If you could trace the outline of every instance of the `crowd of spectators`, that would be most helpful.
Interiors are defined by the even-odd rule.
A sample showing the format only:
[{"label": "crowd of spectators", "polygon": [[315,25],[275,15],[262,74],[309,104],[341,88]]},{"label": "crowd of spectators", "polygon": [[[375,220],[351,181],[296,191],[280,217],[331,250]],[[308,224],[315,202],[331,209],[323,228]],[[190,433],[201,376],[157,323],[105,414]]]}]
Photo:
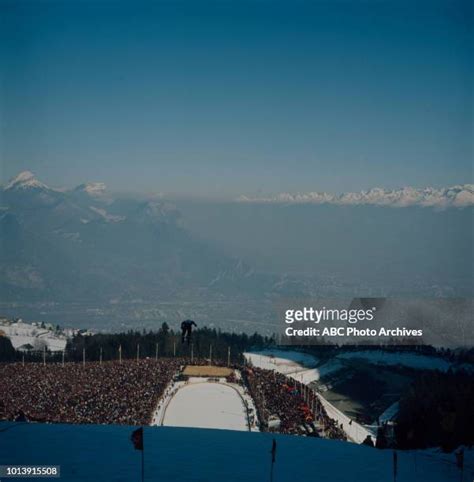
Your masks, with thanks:
[{"label": "crowd of spectators", "polygon": [[282,433],[291,434],[321,436],[328,438],[346,440],[345,433],[335,420],[330,419],[315,392],[278,372],[253,367],[243,370],[244,380],[255,403],[258,417],[262,426],[271,429],[272,422],[280,425],[275,429]]},{"label": "crowd of spectators", "polygon": [[0,364],[0,391],[2,402],[2,409],[0,415],[9,420],[24,420],[63,423],[121,424],[140,425],[149,423],[157,403],[165,388],[179,368],[182,361],[178,359],[163,359],[159,360],[129,360],[105,362],[67,363],[63,365],[59,363],[50,364],[28,363],[24,365],[20,363]]},{"label": "crowd of spectators", "polygon": [[[162,358],[157,360],[151,359],[77,363],[52,363],[44,365],[40,363],[18,363],[0,364],[0,419],[64,423],[120,424],[137,425],[149,424],[164,392],[174,377],[179,378],[180,369],[190,361],[182,358]],[[227,381],[233,383],[243,383],[254,401],[261,429],[272,429],[270,421],[278,420],[274,429],[282,433],[321,436],[337,439],[345,439],[345,434],[335,421],[328,417],[315,392],[280,373],[252,367],[232,367],[241,369],[242,379],[237,380],[234,375],[229,376]],[[194,359],[193,364],[208,364],[208,359]],[[217,365],[226,365],[217,361]]]}]

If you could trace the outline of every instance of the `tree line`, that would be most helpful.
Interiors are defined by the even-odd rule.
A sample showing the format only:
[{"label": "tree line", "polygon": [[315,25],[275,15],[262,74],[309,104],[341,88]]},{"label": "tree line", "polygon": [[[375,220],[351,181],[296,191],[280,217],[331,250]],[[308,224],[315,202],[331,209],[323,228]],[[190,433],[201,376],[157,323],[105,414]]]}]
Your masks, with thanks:
[{"label": "tree line", "polygon": [[[122,359],[165,357],[188,357],[192,355],[196,358],[211,358],[215,360],[226,360],[230,354],[231,363],[243,363],[243,354],[246,350],[255,349],[259,350],[274,344],[274,339],[257,333],[250,335],[225,332],[212,328],[203,327],[193,331],[191,344],[181,342],[181,332],[175,331],[165,322],[157,331],[145,331],[131,330],[120,333],[85,335],[79,334],[68,340],[64,356],[66,361],[82,361],[84,356],[86,361],[117,360],[121,355]],[[26,354],[14,350],[9,339],[5,337],[0,337],[0,361],[20,361],[24,358],[28,361],[42,361],[46,355],[48,361],[61,361],[64,353],[36,350]]]},{"label": "tree line", "polygon": [[449,370],[446,374],[438,371],[423,373],[414,380],[409,389],[401,398],[395,431],[397,446],[402,449],[421,449],[438,446],[447,451],[451,451],[460,445],[466,445],[471,446],[474,442],[474,419],[473,415],[474,399],[474,377],[470,373],[463,371],[453,371]]}]

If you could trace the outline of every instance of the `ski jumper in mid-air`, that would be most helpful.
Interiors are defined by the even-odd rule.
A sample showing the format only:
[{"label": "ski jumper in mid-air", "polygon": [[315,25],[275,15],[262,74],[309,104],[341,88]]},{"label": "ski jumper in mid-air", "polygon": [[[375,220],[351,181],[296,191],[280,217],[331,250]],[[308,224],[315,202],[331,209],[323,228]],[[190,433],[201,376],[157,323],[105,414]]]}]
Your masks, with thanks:
[{"label": "ski jumper in mid-air", "polygon": [[197,327],[196,323],[192,320],[184,320],[181,324],[182,335],[181,338],[182,343],[184,343],[186,339],[188,344],[190,344],[191,339],[192,335],[192,330],[193,326]]}]

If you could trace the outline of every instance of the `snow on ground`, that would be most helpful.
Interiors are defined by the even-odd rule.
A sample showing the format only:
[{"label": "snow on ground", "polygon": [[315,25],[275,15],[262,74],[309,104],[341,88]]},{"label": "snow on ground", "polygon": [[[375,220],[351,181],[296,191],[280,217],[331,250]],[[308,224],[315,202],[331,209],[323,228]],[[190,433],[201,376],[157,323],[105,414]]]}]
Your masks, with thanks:
[{"label": "snow on ground", "polygon": [[371,437],[375,444],[376,438],[376,428],[374,427],[368,428],[358,423],[350,418],[328,401],[319,393],[317,392],[318,397],[326,411],[327,415],[331,418],[337,421],[349,438],[352,441],[359,444],[365,440],[367,436],[371,436]]},{"label": "snow on ground", "polygon": [[[374,430],[370,430],[351,419],[329,402],[318,392],[316,392],[329,417],[337,421],[342,427],[349,438],[356,443],[361,443],[369,434],[375,442],[375,435]],[[303,366],[294,361],[294,354],[302,355],[298,352],[284,352],[282,351],[279,356],[288,355],[287,365],[281,361],[280,365],[272,365],[274,369],[304,384],[308,384],[315,380],[319,380],[320,374],[319,369],[304,370]],[[244,356],[255,366],[262,368],[266,368],[271,365],[269,357],[260,353],[256,355],[251,353],[245,353]],[[327,364],[326,373],[335,369],[335,363],[341,363],[336,360],[335,362],[327,362],[323,367]],[[294,370],[291,374],[287,369],[289,363]],[[284,368],[282,371],[280,367]]]},{"label": "snow on ground", "polygon": [[398,353],[394,352],[389,352],[381,350],[360,350],[362,351],[346,352],[342,353],[337,356],[337,359],[343,360],[362,359],[374,364],[385,365],[402,365],[410,368],[421,369],[447,371],[452,365],[451,363],[439,357],[423,355],[413,353],[403,352]]},{"label": "snow on ground", "polygon": [[343,368],[343,364],[337,360],[332,360],[316,368],[305,370],[299,371],[289,374],[294,379],[303,383],[308,384],[317,381],[326,376]]},{"label": "snow on ground", "polygon": [[241,397],[233,388],[222,383],[208,382],[192,383],[180,388],[171,399],[165,411],[162,423],[165,426],[185,427],[214,428],[237,430],[248,430],[248,426],[245,408]]},{"label": "snow on ground", "polygon": [[[258,431],[256,423],[256,410],[252,398],[241,385],[226,382],[225,378],[217,379],[220,381],[209,381],[205,378],[190,377],[188,381],[174,381],[165,389],[165,393],[160,401],[152,418],[152,425],[183,427],[209,428],[235,430]],[[237,378],[241,374],[237,372]]]},{"label": "snow on ground", "polygon": [[300,382],[305,384],[309,384],[312,382],[320,379],[320,374],[318,369],[316,368],[312,368],[314,369],[303,370],[288,374],[290,377]]},{"label": "snow on ground", "polygon": [[316,381],[343,368],[345,362],[352,360],[359,359],[378,365],[401,365],[409,368],[447,371],[450,367],[474,371],[473,365],[467,364],[456,366],[439,357],[403,352],[398,353],[381,350],[361,350],[341,353],[320,366],[315,367],[318,363],[317,359],[307,354],[295,351],[275,350],[262,351],[244,354],[247,360],[252,362],[254,366],[277,371],[281,373],[290,375],[297,380],[307,384]]},{"label": "snow on ground", "polygon": [[27,323],[19,322],[9,325],[0,324],[0,328],[11,341],[14,348],[17,349],[27,344],[31,345],[35,349],[42,349],[45,344],[49,351],[61,351],[65,349],[67,342],[67,338],[64,336],[57,336],[52,331],[29,324]]},{"label": "snow on ground", "polygon": [[[144,455],[145,481],[184,482],[261,482],[269,479],[271,439],[276,438],[277,448],[274,475],[274,482],[295,482],[393,482],[392,450],[379,450],[364,446],[315,438],[219,430],[191,429],[164,427],[144,427]],[[131,432],[137,427],[104,425],[23,424],[0,422],[0,464],[28,464],[37,465],[52,464],[61,466],[61,482],[123,482],[140,479],[141,452],[134,449],[130,440]],[[460,482],[460,472],[455,466],[453,454],[442,455],[433,451],[399,451],[398,456],[398,481],[403,482]],[[464,482],[474,481],[474,454],[467,450],[465,458]]]},{"label": "snow on ground", "polygon": [[[337,371],[343,368],[344,364],[352,360],[361,359],[376,365],[399,365],[416,369],[427,369],[445,371],[454,366],[449,362],[439,357],[405,352],[398,353],[381,350],[361,350],[341,353],[320,366],[316,367],[317,360],[310,355],[295,351],[277,350],[273,351],[267,350],[262,352],[244,353],[245,358],[257,367],[266,369],[275,370],[292,378],[299,382],[307,385]],[[374,438],[375,427],[365,427],[352,420],[328,401],[318,392],[317,394],[329,416],[342,425],[344,430],[350,439],[358,443],[362,442],[369,434]],[[387,417],[394,418],[399,405],[393,405],[380,417],[381,421],[387,420]]]},{"label": "snow on ground", "polygon": [[309,367],[314,367],[317,363],[317,359],[309,354],[295,351],[276,350],[267,350],[244,353],[245,358],[255,366],[270,370],[276,370],[281,373],[286,374],[304,370]]},{"label": "snow on ground", "polygon": [[391,405],[379,416],[379,420],[380,424],[385,423],[383,422],[388,422],[394,419],[398,413],[399,409],[399,401],[395,402]]}]

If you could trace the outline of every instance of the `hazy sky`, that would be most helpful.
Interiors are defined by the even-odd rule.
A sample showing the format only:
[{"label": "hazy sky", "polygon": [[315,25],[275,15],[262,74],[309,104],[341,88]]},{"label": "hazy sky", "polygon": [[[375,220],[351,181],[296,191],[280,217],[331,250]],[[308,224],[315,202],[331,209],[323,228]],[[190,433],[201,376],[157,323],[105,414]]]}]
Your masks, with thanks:
[{"label": "hazy sky", "polygon": [[104,181],[111,189],[222,196],[289,191],[355,191],[375,186],[445,186],[472,181],[472,11],[470,1],[330,1],[182,2],[0,1],[2,24],[0,30],[2,133],[1,181],[27,168],[52,185],[73,185],[89,180]]}]

